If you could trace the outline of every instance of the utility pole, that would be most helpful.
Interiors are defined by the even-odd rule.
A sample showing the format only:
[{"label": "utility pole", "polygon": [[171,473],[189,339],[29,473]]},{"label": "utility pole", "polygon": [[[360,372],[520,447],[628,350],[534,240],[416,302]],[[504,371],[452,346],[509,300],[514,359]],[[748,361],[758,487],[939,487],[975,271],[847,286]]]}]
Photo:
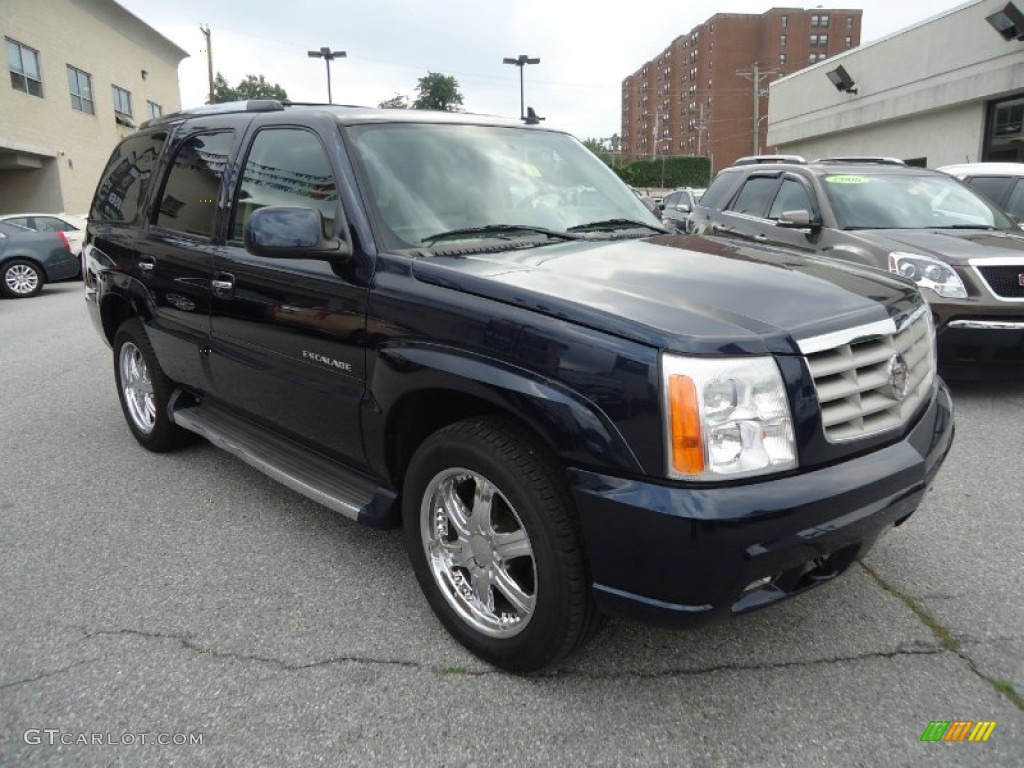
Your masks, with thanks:
[{"label": "utility pole", "polygon": [[200,29],[204,35],[206,40],[206,50],[208,62],[209,99],[208,103],[213,104],[215,99],[215,92],[214,77],[212,59],[211,33],[208,25],[204,27],[201,24]]},{"label": "utility pole", "polygon": [[702,138],[704,130],[704,103],[701,101],[700,108],[700,115],[698,125],[698,142],[697,155],[702,157]]},{"label": "utility pole", "polygon": [[762,95],[761,80],[778,73],[778,69],[760,69],[758,62],[754,62],[751,70],[737,70],[736,74],[753,81],[753,143],[755,156],[760,154],[760,99]]}]

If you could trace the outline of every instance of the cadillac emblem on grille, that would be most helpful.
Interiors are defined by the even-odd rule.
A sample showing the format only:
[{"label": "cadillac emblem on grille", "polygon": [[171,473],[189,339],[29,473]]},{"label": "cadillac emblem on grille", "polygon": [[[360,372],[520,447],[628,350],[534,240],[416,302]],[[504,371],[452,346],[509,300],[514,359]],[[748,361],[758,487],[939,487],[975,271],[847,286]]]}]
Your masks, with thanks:
[{"label": "cadillac emblem on grille", "polygon": [[909,368],[901,353],[896,353],[890,359],[887,367],[888,379],[888,394],[896,400],[902,402],[906,397],[909,381]]},{"label": "cadillac emblem on grille", "polygon": [[1018,276],[1018,282],[1019,286],[1024,287],[1024,273],[1020,273]]}]

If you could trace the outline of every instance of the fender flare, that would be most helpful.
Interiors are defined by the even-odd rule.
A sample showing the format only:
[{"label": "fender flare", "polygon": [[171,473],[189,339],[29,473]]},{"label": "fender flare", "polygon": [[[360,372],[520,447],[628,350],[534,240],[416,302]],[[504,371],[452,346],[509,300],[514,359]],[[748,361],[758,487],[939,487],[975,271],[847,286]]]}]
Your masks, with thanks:
[{"label": "fender flare", "polygon": [[521,420],[544,440],[557,456],[568,464],[599,467],[630,474],[644,473],[642,465],[616,426],[596,404],[559,382],[539,375],[532,371],[472,352],[433,344],[406,345],[381,348],[367,384],[369,410],[364,410],[364,418],[380,419],[379,429],[364,420],[367,455],[374,464],[386,457],[389,421],[404,398],[428,390],[462,393],[487,402]]}]

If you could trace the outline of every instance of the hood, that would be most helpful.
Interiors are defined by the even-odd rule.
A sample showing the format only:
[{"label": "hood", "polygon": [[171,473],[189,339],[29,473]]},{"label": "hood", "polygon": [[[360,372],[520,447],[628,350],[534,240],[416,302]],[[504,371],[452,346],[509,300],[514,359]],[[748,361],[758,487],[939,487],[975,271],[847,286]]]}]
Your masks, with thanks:
[{"label": "hood", "polygon": [[661,348],[691,354],[799,354],[795,340],[907,314],[923,302],[914,285],[877,270],[777,249],[689,235],[667,235],[642,240],[580,241],[495,253],[417,258],[412,271],[418,279],[511,304]]},{"label": "hood", "polygon": [[856,232],[863,239],[881,247],[932,256],[954,265],[966,265],[971,258],[1017,256],[1024,264],[1024,232],[1001,230],[962,230],[944,229],[928,230],[892,229]]}]

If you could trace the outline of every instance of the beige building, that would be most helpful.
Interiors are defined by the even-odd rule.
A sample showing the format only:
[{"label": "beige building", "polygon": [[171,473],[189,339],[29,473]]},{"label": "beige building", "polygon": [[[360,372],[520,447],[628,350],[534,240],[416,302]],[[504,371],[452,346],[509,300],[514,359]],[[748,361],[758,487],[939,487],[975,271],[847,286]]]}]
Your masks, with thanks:
[{"label": "beige building", "polygon": [[0,214],[24,211],[86,213],[107,158],[117,141],[151,116],[180,110],[178,63],[189,54],[112,0],[0,0],[0,36],[3,40],[8,77],[0,85]]},{"label": "beige building", "polygon": [[[768,142],[781,153],[801,154],[809,158],[842,155],[880,155],[900,158],[910,163],[930,167],[976,161],[1024,162],[1024,24],[997,31],[1007,13],[1024,15],[1022,0],[972,0],[912,26],[770,83]],[[853,83],[841,89],[830,80],[840,65]]]}]

